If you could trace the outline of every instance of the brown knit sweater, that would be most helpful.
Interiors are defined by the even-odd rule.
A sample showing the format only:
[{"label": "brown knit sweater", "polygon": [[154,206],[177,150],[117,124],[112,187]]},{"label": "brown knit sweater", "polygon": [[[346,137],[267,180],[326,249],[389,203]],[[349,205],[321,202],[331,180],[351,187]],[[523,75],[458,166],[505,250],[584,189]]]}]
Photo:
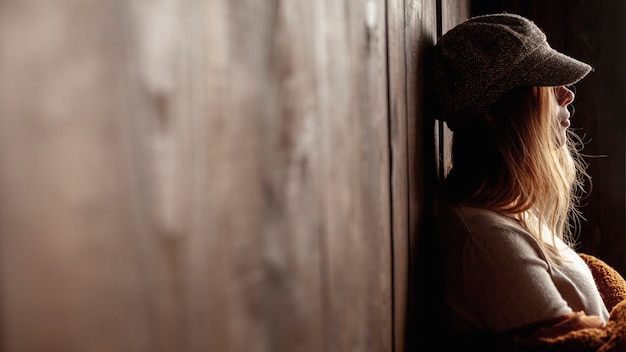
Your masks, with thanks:
[{"label": "brown knit sweater", "polygon": [[609,352],[626,351],[626,281],[617,271],[601,260],[593,256],[585,254],[580,254],[590,268],[606,306],[611,312],[609,320],[604,328],[590,328],[577,330],[555,338],[547,338],[519,343],[517,347],[518,351],[550,352],[557,351],[580,352]]}]

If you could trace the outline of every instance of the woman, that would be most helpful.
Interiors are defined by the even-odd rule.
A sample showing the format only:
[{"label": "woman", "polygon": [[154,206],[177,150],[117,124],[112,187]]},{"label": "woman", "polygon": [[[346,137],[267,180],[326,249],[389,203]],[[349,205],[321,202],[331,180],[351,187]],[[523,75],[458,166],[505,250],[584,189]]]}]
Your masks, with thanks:
[{"label": "woman", "polygon": [[496,14],[472,18],[447,32],[435,46],[434,67],[435,86],[440,108],[438,118],[443,119],[453,132],[451,168],[441,187],[436,208],[436,216],[442,239],[444,274],[444,295],[447,321],[454,332],[464,337],[502,337],[504,341],[545,336],[556,336],[585,327],[604,327],[609,314],[587,265],[572,248],[574,243],[570,225],[576,223],[578,214],[576,206],[586,178],[585,165],[579,154],[581,143],[569,130],[571,113],[568,109],[576,96],[570,86],[583,78],[592,70],[590,66],[556,51],[550,47],[543,32],[528,19],[512,14]]}]

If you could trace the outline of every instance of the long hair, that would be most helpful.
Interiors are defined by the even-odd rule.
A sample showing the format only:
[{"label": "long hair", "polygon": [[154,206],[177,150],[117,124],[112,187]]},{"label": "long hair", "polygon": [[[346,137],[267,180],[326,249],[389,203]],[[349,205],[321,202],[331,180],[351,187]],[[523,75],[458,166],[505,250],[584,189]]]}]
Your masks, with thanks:
[{"label": "long hair", "polygon": [[521,87],[515,89],[493,104],[487,113],[474,118],[472,123],[454,132],[452,146],[452,167],[444,183],[444,191],[448,198],[517,217],[548,253],[548,257],[556,264],[564,262],[556,245],[556,236],[572,247],[576,241],[576,228],[582,216],[578,209],[580,199],[584,193],[586,181],[591,181],[586,171],[587,165],[580,153],[583,143],[577,135],[567,129],[567,136],[564,141],[555,114],[554,90],[550,87]]}]

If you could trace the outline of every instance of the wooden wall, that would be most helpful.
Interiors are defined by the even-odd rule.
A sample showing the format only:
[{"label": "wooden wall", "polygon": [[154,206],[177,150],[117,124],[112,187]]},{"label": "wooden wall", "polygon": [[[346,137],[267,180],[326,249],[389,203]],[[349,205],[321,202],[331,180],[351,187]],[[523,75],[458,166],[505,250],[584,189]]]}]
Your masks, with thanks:
[{"label": "wooden wall", "polygon": [[0,1],[0,352],[112,351],[405,351],[421,306],[418,293],[429,289],[419,272],[420,240],[428,237],[429,194],[435,177],[434,120],[426,111],[425,56],[442,28],[467,15],[456,0],[371,0],[265,1],[252,0],[62,1],[10,0]]}]

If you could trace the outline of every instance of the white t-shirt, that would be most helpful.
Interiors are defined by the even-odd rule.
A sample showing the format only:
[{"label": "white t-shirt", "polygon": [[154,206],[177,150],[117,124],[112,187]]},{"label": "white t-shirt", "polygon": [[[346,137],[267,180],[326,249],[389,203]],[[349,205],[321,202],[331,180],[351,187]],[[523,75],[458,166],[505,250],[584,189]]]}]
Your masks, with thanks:
[{"label": "white t-shirt", "polygon": [[561,242],[561,247],[568,261],[558,267],[552,265],[534,237],[515,219],[487,210],[458,204],[438,206],[436,215],[443,247],[444,289],[445,300],[453,327],[457,332],[502,332],[557,317],[575,311],[583,311],[588,315],[599,315],[606,323],[609,315],[589,268],[576,252]]}]

